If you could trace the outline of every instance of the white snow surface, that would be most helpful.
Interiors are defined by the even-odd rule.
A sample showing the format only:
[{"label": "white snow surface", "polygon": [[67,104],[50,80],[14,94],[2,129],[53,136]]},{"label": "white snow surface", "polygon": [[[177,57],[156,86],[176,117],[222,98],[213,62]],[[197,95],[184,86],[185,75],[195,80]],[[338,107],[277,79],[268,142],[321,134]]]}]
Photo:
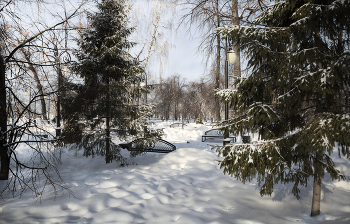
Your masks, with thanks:
[{"label": "white snow surface", "polygon": [[[135,158],[136,165],[132,165],[125,167],[117,167],[117,163],[105,164],[104,157],[87,158],[82,156],[82,152],[66,150],[62,158],[62,164],[59,169],[62,177],[73,192],[74,197],[63,191],[55,197],[49,188],[40,201],[28,191],[20,198],[13,198],[5,195],[0,202],[0,224],[45,223],[168,223],[236,223],[240,224],[257,223],[350,223],[350,186],[349,181],[331,181],[330,177],[326,176],[322,183],[321,215],[314,217],[310,217],[310,213],[312,194],[312,179],[307,187],[301,187],[301,199],[297,200],[291,193],[292,184],[283,185],[279,184],[275,186],[272,196],[260,196],[258,183],[254,181],[243,184],[234,178],[224,174],[218,165],[216,152],[210,150],[207,142],[201,142],[201,136],[212,127],[191,123],[181,128],[169,128],[170,122],[158,122],[154,125],[159,128],[164,128],[165,135],[164,139],[176,145],[177,150],[167,154],[148,153]],[[333,157],[341,172],[350,175],[350,161],[343,159],[337,158],[336,152]],[[242,140],[238,137],[238,144]],[[220,140],[216,144],[223,144]]]}]

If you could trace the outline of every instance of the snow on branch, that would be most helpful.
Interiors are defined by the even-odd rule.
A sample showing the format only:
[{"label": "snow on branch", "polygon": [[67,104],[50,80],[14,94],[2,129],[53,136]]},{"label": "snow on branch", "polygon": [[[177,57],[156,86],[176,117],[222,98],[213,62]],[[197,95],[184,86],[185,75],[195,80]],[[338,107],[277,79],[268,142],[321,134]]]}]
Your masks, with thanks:
[{"label": "snow on branch", "polygon": [[230,99],[233,99],[234,94],[238,91],[237,90],[229,89],[224,89],[222,90],[216,90],[216,95],[221,98],[224,102],[228,102],[232,100]]},{"label": "snow on branch", "polygon": [[250,114],[255,114],[257,109],[257,108],[261,109],[267,114],[270,119],[273,119],[275,117],[279,118],[279,116],[276,112],[271,106],[272,105],[261,103],[263,102],[258,102],[251,104],[249,108],[247,113]]},{"label": "snow on branch", "polygon": [[277,97],[277,100],[284,99],[285,97],[289,97],[293,95],[293,92],[297,91],[298,89],[299,88],[295,87],[293,88],[287,92]]},{"label": "snow on branch", "polygon": [[264,23],[265,18],[269,18],[274,17],[274,12],[283,10],[283,8],[287,8],[290,3],[287,1],[279,1],[269,5],[268,5],[266,10],[264,10],[258,15],[256,17],[253,21],[255,24],[259,24]]},{"label": "snow on branch", "polygon": [[233,33],[233,32],[237,32],[247,34],[248,32],[255,31],[266,30],[277,31],[286,30],[289,28],[285,27],[256,27],[237,25],[226,25],[222,27],[219,27],[216,29],[218,33],[223,35],[223,38],[225,38]]},{"label": "snow on branch", "polygon": [[[282,172],[284,176],[293,176],[296,178],[303,180],[313,173],[305,173],[297,163],[288,163],[281,153],[280,150],[274,142],[260,142],[259,143],[247,144],[230,144],[223,146],[211,145],[211,148],[216,150],[220,156],[224,156],[222,160],[218,160],[220,167],[224,169],[224,173],[235,177],[243,182],[250,181],[252,177],[256,177],[257,173],[260,176],[259,181],[265,179],[266,175],[275,176],[279,176]],[[261,189],[260,193],[264,192],[264,184]]]},{"label": "snow on branch", "polygon": [[318,14],[320,15],[328,13],[329,14],[334,14],[338,12],[340,8],[344,8],[348,7],[349,3],[349,1],[343,0],[334,0],[336,1],[332,1],[331,4],[325,5],[327,4],[317,4],[309,2],[305,4],[299,8],[293,13],[292,18],[295,18],[304,16],[306,11],[308,14],[312,14],[314,16]]},{"label": "snow on branch", "polygon": [[[347,136],[347,134],[350,130],[350,113],[340,114],[324,113],[319,115],[315,122],[310,124],[310,128],[309,129],[314,131],[318,133],[320,137],[313,140],[313,145],[321,145],[326,148],[333,149],[334,145],[334,141],[337,141],[339,145],[348,145],[349,141],[342,136]],[[331,143],[330,139],[333,139]]]}]

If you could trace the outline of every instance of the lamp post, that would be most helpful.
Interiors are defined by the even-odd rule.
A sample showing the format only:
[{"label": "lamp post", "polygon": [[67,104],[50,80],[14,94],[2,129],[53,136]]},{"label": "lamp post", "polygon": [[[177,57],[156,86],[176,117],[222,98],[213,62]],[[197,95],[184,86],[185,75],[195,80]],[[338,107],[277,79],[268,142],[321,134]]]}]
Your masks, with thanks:
[{"label": "lamp post", "polygon": [[60,137],[61,135],[60,118],[61,120],[60,109],[60,104],[61,92],[60,94],[61,90],[60,91],[61,87],[61,80],[62,72],[59,66],[58,73],[58,84],[57,101],[57,116],[56,120],[57,124],[56,129],[56,137]]},{"label": "lamp post", "polygon": [[[55,48],[55,57],[56,65],[58,72],[58,82],[57,101],[57,120],[56,118],[57,123],[56,132],[56,136],[57,138],[61,136],[61,115],[60,111],[61,97],[62,77],[61,60],[62,57],[62,61],[66,64],[70,62],[70,54],[65,50],[58,54],[58,50],[56,45]],[[62,69],[65,74],[68,72],[68,68],[66,66]]]},{"label": "lamp post", "polygon": [[47,98],[48,108],[47,113],[48,111],[48,118],[50,124],[51,122],[51,113],[50,115],[51,109],[51,98],[49,98],[51,97]]},{"label": "lamp post", "polygon": [[[230,48],[227,52],[227,48],[226,50],[226,54],[225,67],[225,89],[228,89],[228,64],[232,64],[235,60],[236,59],[236,55],[234,51]],[[225,105],[225,120],[228,120],[229,115],[228,111],[229,112],[228,102],[226,102]]]},{"label": "lamp post", "polygon": [[145,104],[147,104],[147,74],[144,74],[142,78],[143,78],[144,82],[143,80],[140,84],[141,89],[142,88],[146,88],[145,99]]},{"label": "lamp post", "polygon": [[[232,48],[229,48],[229,50],[227,50],[227,39],[226,37],[226,42],[225,66],[225,89],[228,89],[228,64],[232,64],[235,60],[236,59],[236,55]],[[229,109],[228,102],[226,102],[225,105],[225,120],[228,120],[229,116]],[[229,135],[227,132],[224,137],[223,145],[225,145],[230,142]]]},{"label": "lamp post", "polygon": [[[142,82],[140,84],[141,90],[145,88],[148,88],[147,87],[147,75],[144,73],[145,74],[141,75],[141,80]],[[143,135],[144,133],[144,138],[146,138],[148,133],[147,126],[145,126],[147,125],[143,126],[144,131]],[[144,91],[146,91],[145,100],[146,101],[144,101],[146,105],[147,103],[147,89]],[[141,97],[141,101],[143,101],[142,98],[142,94]],[[143,105],[143,102],[141,102],[142,103]]]},{"label": "lamp post", "polygon": [[58,90],[57,107],[57,120],[56,137],[62,136],[61,135],[61,116],[60,109],[61,101],[61,97],[62,79],[62,70],[63,70],[64,75],[66,75],[68,71],[67,67],[66,66],[62,69],[60,68],[59,66],[58,83]]},{"label": "lamp post", "polygon": [[[46,109],[46,115],[48,119],[48,123],[50,123],[50,119],[48,111],[48,109]],[[47,108],[47,104],[48,100],[47,101],[47,96],[44,96],[45,104],[45,108]]]}]

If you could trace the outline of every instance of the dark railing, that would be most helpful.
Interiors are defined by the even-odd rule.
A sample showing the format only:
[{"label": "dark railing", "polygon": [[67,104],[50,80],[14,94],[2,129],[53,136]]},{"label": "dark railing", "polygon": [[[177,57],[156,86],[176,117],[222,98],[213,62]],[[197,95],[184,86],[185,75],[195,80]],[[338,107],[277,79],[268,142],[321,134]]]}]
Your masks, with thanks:
[{"label": "dark railing", "polygon": [[133,142],[119,144],[120,147],[128,150],[129,151],[151,152],[164,153],[168,153],[176,150],[176,146],[162,139],[158,139],[154,140],[154,139],[143,138],[139,138],[132,141]]},{"label": "dark railing", "polygon": [[[225,136],[224,137],[225,132],[220,129],[212,129],[207,131],[206,131],[202,137],[202,142],[203,142],[209,138],[224,138]],[[228,136],[228,138],[232,138],[233,142],[236,142],[236,136],[234,136],[230,133]]]}]

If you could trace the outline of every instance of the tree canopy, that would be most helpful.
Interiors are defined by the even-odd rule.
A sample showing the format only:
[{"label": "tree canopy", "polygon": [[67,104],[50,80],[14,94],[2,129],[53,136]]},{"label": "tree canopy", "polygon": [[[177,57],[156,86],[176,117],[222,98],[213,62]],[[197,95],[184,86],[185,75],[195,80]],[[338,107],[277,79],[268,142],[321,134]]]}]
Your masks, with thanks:
[{"label": "tree canopy", "polygon": [[288,0],[277,2],[265,8],[256,18],[251,26],[229,26],[218,28],[219,32],[239,42],[241,48],[248,57],[248,65],[252,71],[249,76],[236,81],[237,89],[229,93],[222,91],[218,93],[224,101],[229,101],[234,108],[236,116],[230,120],[223,122],[226,130],[238,134],[243,134],[247,132],[258,132],[262,140],[256,143],[222,147],[218,147],[219,151],[224,157],[221,163],[225,173],[233,175],[244,183],[255,177],[262,186],[260,190],[261,195],[272,195],[274,183],[294,183],[292,190],[295,196],[299,197],[299,185],[306,186],[310,177],[314,177],[314,189],[311,215],[318,215],[320,210],[321,180],[327,172],[333,180],[345,178],[336,167],[336,163],[328,156],[334,152],[334,147],[338,148],[339,155],[350,159],[350,110],[349,106],[350,82],[350,46],[349,38],[350,34],[349,1],[327,0]]},{"label": "tree canopy", "polygon": [[134,45],[127,40],[133,29],[127,27],[127,18],[125,12],[123,3],[118,1],[109,0],[105,0],[97,4],[98,11],[93,14],[88,14],[89,28],[82,33],[82,39],[78,41],[79,48],[75,54],[78,60],[71,68],[84,80],[83,83],[75,83],[67,88],[71,90],[66,94],[63,110],[64,118],[67,122],[63,130],[63,134],[67,136],[67,141],[80,142],[86,156],[105,155],[107,164],[114,159],[121,159],[120,151],[119,147],[112,142],[110,133],[112,128],[121,136],[126,133],[133,135],[140,133],[144,127],[141,127],[134,122],[141,116],[148,113],[139,112],[139,106],[133,103],[133,95],[139,93],[138,84],[140,81],[140,75],[143,71],[138,61],[129,54],[129,49]]}]

